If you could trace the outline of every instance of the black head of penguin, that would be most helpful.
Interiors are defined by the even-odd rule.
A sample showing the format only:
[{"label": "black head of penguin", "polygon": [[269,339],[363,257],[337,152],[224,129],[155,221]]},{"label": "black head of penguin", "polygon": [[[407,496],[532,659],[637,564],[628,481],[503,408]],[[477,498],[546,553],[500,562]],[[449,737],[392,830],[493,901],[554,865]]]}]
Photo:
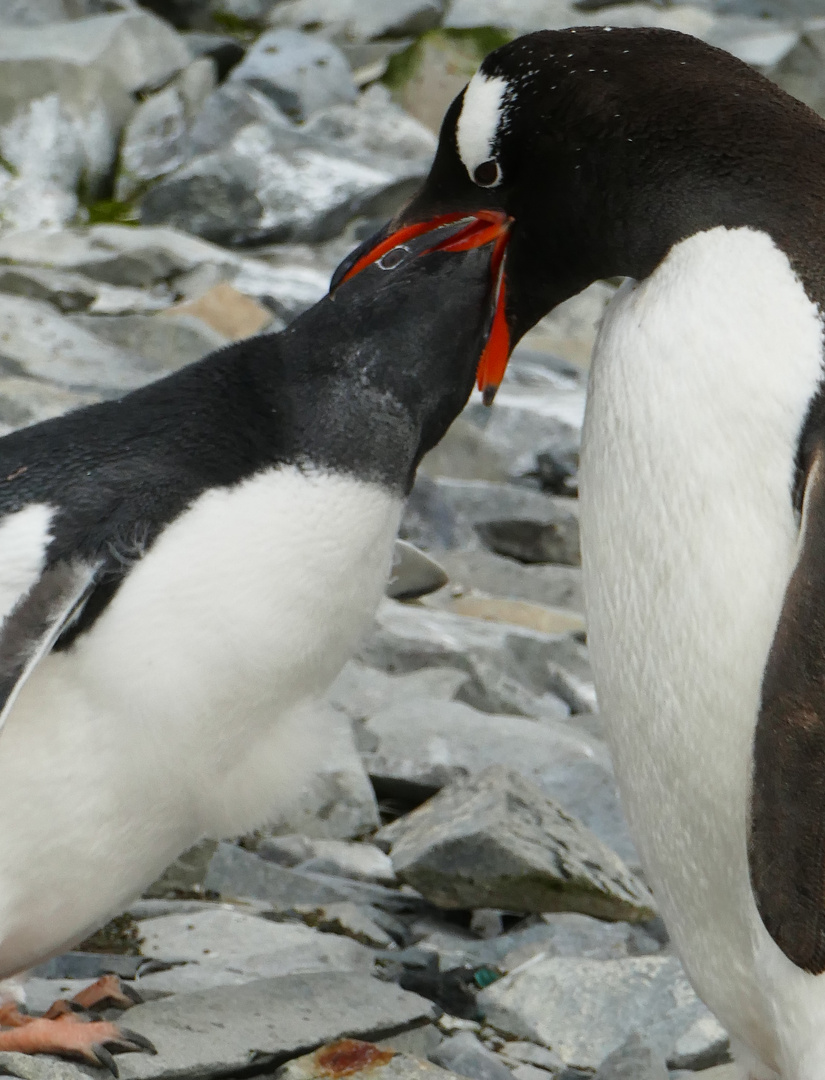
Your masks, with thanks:
[{"label": "black head of penguin", "polygon": [[420,458],[440,440],[470,396],[489,321],[490,281],[490,248],[478,248],[467,252],[416,254],[427,243],[420,241],[394,251],[314,306],[279,335],[279,375],[277,391],[281,404],[283,383],[291,383],[293,438],[316,464],[326,463],[408,489]]},{"label": "black head of penguin", "polygon": [[[528,34],[492,52],[446,114],[433,167],[421,190],[390,225],[387,232],[454,212],[501,211],[513,219],[505,272],[511,345],[543,314],[596,279],[620,275],[644,279],[677,241],[709,227],[749,225],[767,231],[790,256],[811,297],[820,303],[825,297],[825,262],[810,238],[810,222],[822,219],[825,208],[825,124],[814,113],[739,60],[692,37],[667,30],[593,27]],[[373,237],[348,262],[376,244]]]}]

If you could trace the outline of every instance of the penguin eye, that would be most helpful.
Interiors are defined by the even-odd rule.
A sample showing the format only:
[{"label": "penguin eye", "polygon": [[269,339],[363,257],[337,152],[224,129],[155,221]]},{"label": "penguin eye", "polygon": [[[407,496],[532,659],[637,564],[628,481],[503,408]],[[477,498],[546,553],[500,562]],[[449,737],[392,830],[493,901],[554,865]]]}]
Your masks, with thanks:
[{"label": "penguin eye", "polygon": [[500,166],[495,159],[488,159],[477,166],[473,171],[472,178],[477,185],[486,188],[496,187],[501,181],[502,177]]}]

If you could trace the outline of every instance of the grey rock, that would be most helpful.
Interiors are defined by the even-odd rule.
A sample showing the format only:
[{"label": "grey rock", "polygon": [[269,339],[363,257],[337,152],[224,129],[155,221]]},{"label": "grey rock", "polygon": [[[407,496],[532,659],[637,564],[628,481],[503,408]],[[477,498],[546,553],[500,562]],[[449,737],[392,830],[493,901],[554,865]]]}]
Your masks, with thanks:
[{"label": "grey rock", "polygon": [[439,551],[437,557],[456,589],[469,591],[475,588],[492,595],[519,599],[582,613],[584,607],[580,568],[554,565],[538,566],[527,566],[505,557],[498,556],[486,551]]},{"label": "grey rock", "polygon": [[[523,717],[483,713],[462,703],[412,697],[375,712],[363,723],[362,745],[371,747],[362,757],[374,780],[386,787],[390,780],[402,781],[425,790],[437,790],[456,778],[475,775],[494,763],[519,771],[569,812],[577,816],[606,843],[632,862],[637,861],[620,808],[608,753],[603,745],[565,722],[546,719],[540,723]],[[378,834],[383,845],[386,829]]]},{"label": "grey rock", "polygon": [[21,1080],[87,1080],[88,1074],[70,1062],[40,1055],[36,1056],[13,1052],[0,1052],[0,1068],[5,1074],[21,1078]]},{"label": "grey rock", "polygon": [[498,1053],[510,1064],[527,1064],[555,1074],[563,1070],[564,1065],[560,1057],[552,1051],[535,1043],[518,1040],[513,1040],[505,1043]]},{"label": "grey rock", "polygon": [[360,905],[350,901],[341,901],[316,907],[308,906],[295,907],[294,911],[305,923],[327,934],[342,935],[364,945],[381,949],[394,948],[395,938],[380,923],[382,913],[368,905]]},{"label": "grey rock", "polygon": [[221,843],[213,856],[204,882],[205,887],[228,897],[249,897],[265,901],[277,912],[287,912],[299,906],[320,906],[346,900],[369,904],[390,912],[399,912],[421,910],[429,907],[419,897],[369,883],[352,881],[334,876],[304,873],[272,864],[247,851],[228,843]]},{"label": "grey rock", "polygon": [[597,1071],[595,1080],[669,1080],[667,1065],[661,1052],[647,1044],[639,1032],[633,1032],[622,1045],[608,1055],[600,1065]]},{"label": "grey rock", "polygon": [[395,599],[414,599],[442,588],[448,582],[448,576],[440,564],[409,542],[402,540],[396,540],[393,553],[393,561],[386,594]]},{"label": "grey rock", "polygon": [[216,840],[204,839],[182,853],[167,867],[162,875],[144,891],[144,896],[153,899],[175,898],[182,893],[199,895],[203,894],[203,883],[212,858],[218,846]]},{"label": "grey rock", "polygon": [[337,103],[355,101],[356,90],[347,61],[336,46],[316,35],[304,34],[294,30],[272,30],[262,35],[249,50],[241,63],[233,69],[229,80],[248,83],[269,97],[279,109],[296,122],[304,121],[314,113]]},{"label": "grey rock", "polygon": [[581,564],[581,556],[579,544],[578,517],[573,513],[558,511],[545,520],[522,519],[505,519],[488,521],[478,524],[477,530],[486,546],[498,554],[514,558],[524,563],[553,563],[574,566]]},{"label": "grey rock", "polygon": [[417,36],[438,25],[444,12],[445,0],[287,0],[274,7],[269,20],[271,24],[298,28],[313,27],[322,24],[328,32],[343,40],[356,41],[388,36]]},{"label": "grey rock", "polygon": [[707,1013],[698,1018],[685,1032],[679,1035],[668,1054],[668,1067],[676,1069],[704,1070],[726,1062],[730,1060],[728,1037],[713,1014]]},{"label": "grey rock", "polygon": [[145,920],[141,925],[144,954],[161,959],[186,962],[185,966],[142,976],[138,986],[157,991],[174,992],[204,989],[216,985],[240,985],[258,979],[316,971],[370,971],[373,955],[360,943],[299,924],[271,921],[221,908]]},{"label": "grey rock", "polygon": [[299,864],[298,868],[306,872],[321,873],[385,885],[395,885],[395,876],[391,861],[384,852],[374,845],[366,843],[350,843],[339,840],[319,839],[312,842],[312,851],[308,858]]},{"label": "grey rock", "polygon": [[456,1074],[476,1080],[512,1080],[511,1070],[470,1031],[459,1032],[442,1042],[436,1051],[430,1055],[430,1060]]},{"label": "grey rock", "polygon": [[107,285],[81,274],[32,266],[7,266],[0,266],[0,292],[49,302],[64,313],[87,311],[102,314],[144,313],[162,310],[171,304],[172,298],[168,291],[161,286],[148,290]]},{"label": "grey rock", "polygon": [[427,1059],[431,1053],[435,1051],[443,1040],[443,1035],[439,1027],[434,1024],[427,1024],[415,1029],[409,1030],[377,1041],[377,1045],[387,1049],[391,1049],[404,1054],[408,1054],[420,1059]]},{"label": "grey rock", "polygon": [[54,226],[70,220],[78,209],[77,188],[81,178],[91,196],[99,193],[113,162],[119,131],[134,109],[133,93],[164,80],[188,63],[188,51],[167,24],[135,6],[126,10],[42,26],[5,26],[0,39],[0,154],[14,169],[0,168],[0,220],[8,227]]},{"label": "grey rock", "polygon": [[406,192],[390,173],[336,155],[330,147],[313,145],[299,132],[276,132],[261,124],[251,124],[237,132],[224,149],[197,157],[156,185],[141,201],[141,220],[147,224],[166,223],[211,240],[231,244],[297,239],[316,241],[336,235],[354,215],[370,215],[392,207]]},{"label": "grey rock", "polygon": [[50,382],[72,390],[94,390],[110,395],[137,387],[148,381],[156,372],[156,366],[136,353],[116,348],[88,330],[59,315],[51,306],[43,302],[0,294],[0,356],[7,371]]},{"label": "grey rock", "polygon": [[169,372],[201,358],[208,353],[226,345],[229,340],[198,319],[185,314],[171,313],[162,315],[129,314],[123,315],[92,315],[82,314],[71,316],[68,321],[129,354],[140,354],[157,374]]},{"label": "grey rock", "polygon": [[534,1041],[557,1052],[567,1065],[594,1071],[611,1051],[622,1044],[634,1031],[641,1030],[650,1046],[671,1062],[679,1039],[701,1021],[707,1025],[706,1046],[719,1046],[726,1035],[692,990],[676,957],[652,956],[620,960],[596,960],[561,957],[540,961],[489,986],[477,996],[488,1023],[501,1032]]},{"label": "grey rock", "polygon": [[310,838],[297,834],[278,836],[266,837],[257,845],[256,852],[259,857],[282,866],[291,867],[295,866],[313,856],[314,846]]},{"label": "grey rock", "polygon": [[183,98],[177,87],[169,86],[160,92],[150,96],[138,106],[125,129],[122,140],[119,171],[114,196],[121,201],[130,199],[148,183],[172,171],[184,163],[187,149],[186,137],[187,133],[186,112]]},{"label": "grey rock", "polygon": [[823,64],[825,60],[825,28],[807,30],[788,53],[774,66],[768,72],[770,78],[788,92],[812,108],[822,116],[825,112],[825,77],[823,77]]},{"label": "grey rock", "polygon": [[[434,485],[430,501],[435,504],[435,514],[444,513],[441,507],[446,507],[453,523],[452,543],[440,545],[472,550],[480,548],[478,534],[492,523],[508,519],[540,523],[556,523],[562,539],[561,551],[570,565],[578,563],[578,519],[576,503],[569,499],[557,499],[531,488],[510,483],[440,477],[431,482],[424,478],[424,483]],[[508,555],[512,552],[496,549],[501,554]],[[537,559],[523,559],[523,561],[542,561]],[[513,554],[514,558],[523,558],[518,554]],[[565,561],[545,559],[544,561]]]},{"label": "grey rock", "polygon": [[152,188],[141,202],[141,219],[148,224],[164,222],[227,244],[287,240],[318,241],[337,235],[354,216],[389,217],[428,170],[433,144],[379,92],[364,94],[355,105],[341,104],[316,114],[305,126],[295,127],[261,94],[251,87],[230,84],[211,95],[190,134],[190,145],[197,155]]},{"label": "grey rock", "polygon": [[[393,676],[351,660],[342,670],[330,689],[328,696],[332,705],[344,712],[354,721],[359,722],[387,706],[419,697],[445,701],[454,697],[457,691],[468,679],[467,673],[446,667],[425,668],[407,675]],[[368,752],[376,748],[377,742],[367,734],[359,723],[356,729],[356,738],[359,750]]]},{"label": "grey rock", "polygon": [[206,31],[192,30],[181,35],[194,60],[203,57],[211,58],[216,66],[216,73],[218,81],[222,81],[235,65],[240,62],[245,54],[245,49],[237,39],[225,34]]},{"label": "grey rock", "polygon": [[0,23],[9,25],[26,26],[41,26],[49,23],[69,21],[90,16],[110,13],[120,10],[136,10],[137,4],[132,0],[5,0],[0,12]]},{"label": "grey rock", "polygon": [[425,917],[415,920],[412,925],[415,940],[419,945],[439,953],[441,968],[491,966],[503,972],[509,972],[540,955],[544,957],[565,956],[598,959],[620,959],[632,956],[656,954],[662,947],[645,932],[644,927],[623,922],[612,923],[573,912],[553,912],[525,920],[530,924],[493,938],[478,942],[465,934],[456,934],[456,928],[439,925],[435,930]]},{"label": "grey rock", "polygon": [[584,388],[575,383],[564,395],[555,390],[540,393],[531,387],[518,386],[504,392],[504,383],[496,400],[496,408],[482,413],[483,406],[471,404],[466,414],[468,420],[481,426],[484,440],[499,456],[504,463],[507,477],[516,479],[538,474],[537,454],[549,451],[557,456],[577,456],[580,443],[580,431],[585,393]]},{"label": "grey rock", "polygon": [[129,1026],[152,1040],[159,1052],[156,1057],[140,1054],[122,1056],[118,1063],[123,1080],[154,1080],[196,1075],[209,1080],[245,1069],[252,1059],[263,1071],[309,1049],[345,1036],[371,1038],[420,1025],[433,1019],[434,1005],[424,999],[361,973],[320,972],[260,980],[241,986],[187,993],[141,1005],[130,1010]]},{"label": "grey rock", "polygon": [[[61,415],[68,410],[98,401],[103,394],[92,391],[78,391],[52,385],[34,378],[17,377],[3,374],[0,378],[0,424],[4,433],[13,429]],[[0,365],[2,365],[2,347],[0,343]]]},{"label": "grey rock", "polygon": [[275,1073],[276,1080],[328,1080],[330,1074],[336,1075],[336,1068],[346,1070],[345,1075],[356,1077],[360,1075],[378,1080],[450,1080],[452,1074],[426,1061],[371,1044],[347,1039],[337,1043],[323,1047],[313,1054],[288,1062]]},{"label": "grey rock", "polygon": [[655,904],[647,889],[599,839],[515,771],[494,764],[470,779],[454,781],[421,807],[382,831],[383,839],[391,843],[391,855],[397,876],[443,908],[495,907],[515,911],[576,911],[602,918],[641,921],[653,917]]}]

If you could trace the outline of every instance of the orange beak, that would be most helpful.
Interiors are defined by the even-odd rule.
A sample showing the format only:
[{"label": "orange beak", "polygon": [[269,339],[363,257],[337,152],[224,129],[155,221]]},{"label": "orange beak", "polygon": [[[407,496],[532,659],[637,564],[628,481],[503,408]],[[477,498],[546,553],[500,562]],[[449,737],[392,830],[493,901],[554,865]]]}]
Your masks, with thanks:
[{"label": "orange beak", "polygon": [[487,339],[477,368],[477,384],[486,405],[491,405],[505,372],[510,352],[510,334],[506,319],[506,303],[504,270],[506,251],[512,219],[500,211],[480,210],[472,213],[454,212],[399,228],[358,259],[340,280],[339,285],[353,277],[366,267],[381,259],[392,250],[406,242],[442,226],[466,220],[467,224],[444,240],[420,253],[425,254],[436,251],[457,252],[470,250],[490,243],[494,245],[491,260],[493,314]]}]

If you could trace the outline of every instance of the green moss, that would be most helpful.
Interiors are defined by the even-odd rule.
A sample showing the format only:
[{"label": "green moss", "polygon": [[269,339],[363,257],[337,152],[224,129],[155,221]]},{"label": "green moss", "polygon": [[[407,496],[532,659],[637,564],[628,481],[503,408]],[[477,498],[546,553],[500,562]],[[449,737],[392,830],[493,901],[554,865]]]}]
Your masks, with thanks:
[{"label": "green moss", "polygon": [[128,201],[123,202],[112,199],[99,199],[85,205],[85,215],[88,224],[119,224],[133,226],[139,225],[139,216],[134,202]]},{"label": "green moss", "polygon": [[256,38],[264,27],[254,20],[246,19],[226,11],[213,11],[212,20],[217,28],[237,38],[243,43],[249,43]]},{"label": "green moss", "polygon": [[123,955],[138,956],[142,955],[141,949],[144,939],[140,934],[139,925],[128,913],[116,917],[78,946],[79,951],[88,952],[113,953]]},{"label": "green moss", "polygon": [[13,176],[17,176],[19,173],[18,169],[13,164],[0,154],[0,168],[2,168]]},{"label": "green moss", "polygon": [[430,44],[437,48],[449,48],[467,59],[468,76],[489,52],[512,40],[513,34],[495,27],[481,26],[469,28],[432,30],[423,35],[405,49],[390,58],[387,70],[381,81],[393,91],[403,86],[415,72],[425,47]]}]

